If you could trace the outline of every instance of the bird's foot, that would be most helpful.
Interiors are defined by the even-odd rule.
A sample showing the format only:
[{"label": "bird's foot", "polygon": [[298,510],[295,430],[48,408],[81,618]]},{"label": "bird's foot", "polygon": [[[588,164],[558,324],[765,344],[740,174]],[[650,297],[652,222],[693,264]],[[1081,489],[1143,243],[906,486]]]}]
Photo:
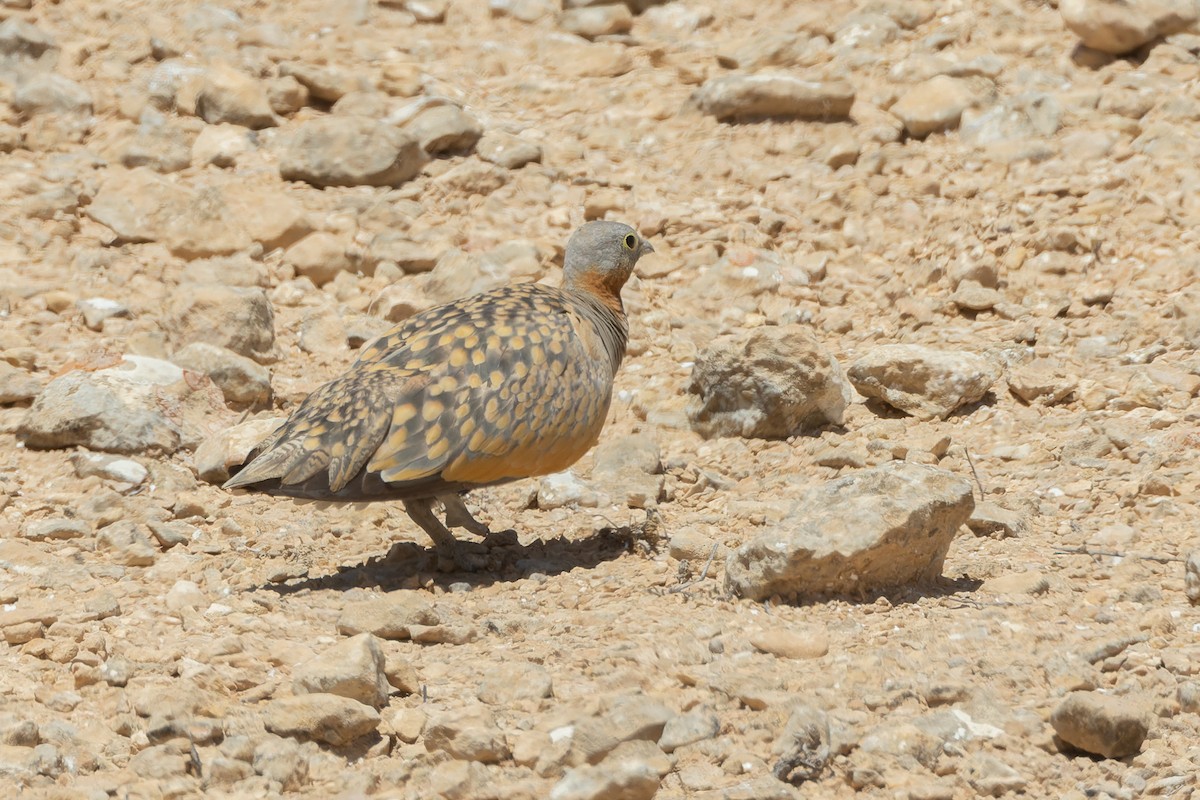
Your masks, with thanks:
[{"label": "bird's foot", "polygon": [[[459,541],[437,518],[431,509],[431,500],[425,497],[404,502],[408,514],[433,540],[437,557],[438,570],[444,572],[464,571],[471,572],[483,569],[487,562],[486,548],[477,543]],[[449,516],[460,509],[470,519],[469,514],[458,495],[441,498]]]},{"label": "bird's foot", "polygon": [[451,528],[463,528],[475,535],[486,538],[492,533],[488,526],[478,520],[473,516],[460,495],[456,494],[447,494],[438,497],[445,509],[446,527]]}]

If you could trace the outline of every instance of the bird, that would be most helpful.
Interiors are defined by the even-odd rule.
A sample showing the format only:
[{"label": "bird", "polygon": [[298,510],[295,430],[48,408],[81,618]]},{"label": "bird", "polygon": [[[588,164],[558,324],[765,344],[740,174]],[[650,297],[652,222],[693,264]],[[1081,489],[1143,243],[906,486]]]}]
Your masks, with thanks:
[{"label": "bird", "polygon": [[[598,442],[610,406],[615,376],[625,354],[629,331],[621,293],[639,258],[655,250],[633,227],[616,221],[596,220],[582,224],[567,241],[560,287],[534,283],[509,284],[414,314],[363,348],[346,372],[313,390],[274,433],[258,444],[224,484],[226,490],[241,489],[301,499],[353,502],[400,500],[409,518],[432,539],[441,571],[478,569],[479,563],[465,552],[450,528],[461,528],[485,538],[491,531],[468,510],[462,495],[475,489],[566,470]],[[437,502],[444,508],[444,524],[435,512]]]}]

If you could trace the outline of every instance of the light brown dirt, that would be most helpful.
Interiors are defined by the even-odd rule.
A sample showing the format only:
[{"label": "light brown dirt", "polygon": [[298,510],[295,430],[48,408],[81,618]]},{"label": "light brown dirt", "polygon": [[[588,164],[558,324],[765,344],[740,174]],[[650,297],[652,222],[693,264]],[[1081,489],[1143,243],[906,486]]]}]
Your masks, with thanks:
[{"label": "light brown dirt", "polygon": [[[454,0],[443,23],[425,24],[389,3],[228,3],[241,20],[205,29],[216,5],[127,2],[8,4],[4,14],[29,20],[60,43],[59,70],[92,92],[95,120],[80,134],[17,112],[0,81],[0,112],[24,139],[0,159],[0,352],[39,379],[113,353],[171,351],[165,299],[196,266],[155,243],[111,244],[109,231],[83,214],[119,138],[144,107],[153,36],[202,61],[227,61],[257,79],[276,76],[280,62],[326,63],[369,78],[418,71],[428,93],[454,97],[490,129],[516,132],[544,147],[542,163],[503,172],[503,185],[480,193],[477,156],[439,157],[399,188],[321,189],[280,180],[267,149],[230,170],[249,190],[287,194],[316,224],[360,248],[385,229],[476,254],[518,238],[538,247],[538,276],[554,276],[564,240],[588,212],[636,224],[660,254],[625,291],[633,337],[604,440],[649,433],[661,447],[667,482],[657,524],[663,547],[645,552],[645,511],[623,507],[531,509],[532,481],[478,492],[469,501],[491,528],[519,532],[480,575],[439,576],[420,531],[388,506],[331,507],[228,494],[193,477],[191,452],[134,455],[151,477],[134,493],[77,475],[66,450],[25,450],[14,437],[28,403],[0,406],[0,623],[0,714],[34,722],[61,761],[33,769],[18,742],[0,748],[0,784],[33,796],[549,797],[564,764],[535,769],[552,732],[642,692],[675,712],[710,710],[721,723],[717,736],[676,750],[655,797],[975,797],[993,758],[1014,770],[1027,797],[1191,797],[1200,768],[1197,707],[1181,708],[1180,689],[1200,673],[1200,612],[1184,597],[1183,560],[1200,545],[1200,376],[1197,271],[1200,48],[1187,36],[1096,67],[1071,58],[1076,42],[1049,3],[862,3],[858,13],[916,17],[915,25],[792,58],[791,70],[855,86],[854,121],[722,123],[691,110],[687,99],[730,52],[767,59],[774,34],[837,29],[856,4],[676,2],[635,17],[630,40],[592,44],[562,36],[552,16],[531,24],[489,15],[484,4]],[[837,444],[876,464],[901,451],[977,481],[980,496],[1021,514],[1025,530],[1016,538],[978,538],[964,530],[952,545],[941,583],[873,596],[766,605],[727,597],[722,587],[724,553],[776,517],[803,488],[851,469],[817,466],[813,455]],[[855,399],[843,426],[780,441],[700,438],[687,428],[685,388],[696,353],[715,335],[800,318],[845,365],[877,344],[919,344],[987,353],[1007,370],[983,401],[942,420],[917,421]],[[386,642],[389,661],[410,663],[421,690],[392,694],[379,734],[343,748],[305,746],[306,776],[287,785],[260,774],[205,784],[219,747],[193,730],[202,776],[193,775],[189,752],[147,766],[155,712],[262,740],[265,703],[291,693],[293,668],[340,640],[335,620],[348,605],[386,592],[417,593],[433,606],[443,627],[426,643]],[[369,311],[382,289],[412,276],[345,274],[318,290],[270,251],[248,257],[274,304],[279,359],[271,365],[276,414],[343,369],[353,350],[300,348],[302,329],[314,319]],[[934,58],[997,58],[995,81],[974,74],[981,110],[1035,91],[1060,109],[1057,131],[1025,131],[1005,142],[969,141],[965,129],[907,140],[887,110]],[[1140,753],[1120,761],[1060,753],[1047,720],[1063,695],[1084,687],[1133,696],[1154,718]],[[120,563],[95,536],[29,541],[25,525],[55,518],[187,520],[196,535],[141,566]],[[833,723],[834,755],[819,777],[796,790],[770,779],[774,746],[795,700],[823,710]],[[486,705],[510,752],[462,765],[425,745],[421,720]],[[1046,359],[1075,388],[1054,405],[1023,402],[1007,388],[1034,359]],[[788,265],[788,280],[757,293],[732,281],[702,281],[720,260],[750,266],[766,251]],[[964,313],[950,296],[979,271],[997,273],[1001,304]],[[541,666],[553,681],[550,697],[480,693],[481,682],[521,685],[523,661]],[[125,303],[131,318],[88,329],[73,301],[98,296]],[[721,546],[711,566],[670,557],[665,541],[675,535]],[[951,710],[987,731],[928,738],[929,714]],[[168,596],[179,580],[195,582],[200,596],[182,605]],[[195,183],[219,168],[188,166],[171,179]],[[796,660],[754,646],[782,635]],[[210,431],[237,421],[240,410],[207,416]],[[858,151],[852,163],[831,169],[832,149]],[[51,198],[62,187],[79,197],[75,208]],[[927,444],[945,435],[952,443],[939,459]]]}]

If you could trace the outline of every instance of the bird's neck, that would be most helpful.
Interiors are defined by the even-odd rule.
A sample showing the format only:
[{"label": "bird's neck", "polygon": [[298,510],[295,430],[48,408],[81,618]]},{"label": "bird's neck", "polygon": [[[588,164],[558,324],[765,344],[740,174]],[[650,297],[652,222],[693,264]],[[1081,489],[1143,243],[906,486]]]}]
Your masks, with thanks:
[{"label": "bird's neck", "polygon": [[574,276],[564,282],[563,288],[567,291],[597,301],[618,316],[623,322],[625,318],[624,309],[620,293],[626,280],[601,275],[593,272],[587,272]]},{"label": "bird's neck", "polygon": [[613,374],[615,374],[624,356],[628,338],[628,325],[620,295],[620,286],[614,291],[605,287],[585,284],[580,286],[579,281],[573,281],[564,285],[564,290],[578,298],[587,318],[594,324],[611,362]]}]

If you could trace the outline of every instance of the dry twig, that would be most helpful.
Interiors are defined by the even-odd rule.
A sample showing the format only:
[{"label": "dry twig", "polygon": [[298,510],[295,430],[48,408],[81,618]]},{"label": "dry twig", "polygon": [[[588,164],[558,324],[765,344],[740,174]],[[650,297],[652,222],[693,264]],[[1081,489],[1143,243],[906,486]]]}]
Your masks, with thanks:
[{"label": "dry twig", "polygon": [[667,593],[680,593],[700,582],[705,579],[719,549],[719,544],[714,544],[711,553],[700,574],[697,578],[687,583],[676,586],[671,588]]}]

